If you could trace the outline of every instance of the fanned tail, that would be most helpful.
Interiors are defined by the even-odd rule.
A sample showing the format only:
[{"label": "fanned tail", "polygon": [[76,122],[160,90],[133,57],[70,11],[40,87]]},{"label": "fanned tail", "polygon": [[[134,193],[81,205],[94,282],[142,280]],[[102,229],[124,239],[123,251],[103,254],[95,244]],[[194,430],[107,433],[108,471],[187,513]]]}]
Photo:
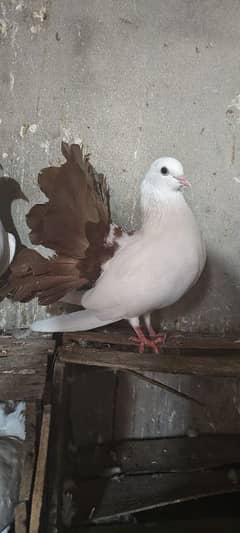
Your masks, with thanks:
[{"label": "fanned tail", "polygon": [[[26,217],[30,232],[30,238],[32,243],[37,246],[41,245],[54,250],[55,256],[48,259],[42,256],[38,251],[21,246],[18,247],[17,253],[6,274],[0,278],[0,300],[8,296],[16,301],[26,302],[37,297],[41,305],[48,305],[57,301],[73,289],[79,289],[95,282],[101,272],[102,264],[115,254],[116,242],[107,242],[110,226],[109,192],[104,176],[95,171],[89,160],[89,155],[84,155],[83,147],[62,143],[62,152],[67,161],[59,167],[51,167],[43,169],[38,176],[39,187],[48,199],[45,203],[34,205],[30,210]],[[11,230],[11,225],[7,224],[7,231]]]}]

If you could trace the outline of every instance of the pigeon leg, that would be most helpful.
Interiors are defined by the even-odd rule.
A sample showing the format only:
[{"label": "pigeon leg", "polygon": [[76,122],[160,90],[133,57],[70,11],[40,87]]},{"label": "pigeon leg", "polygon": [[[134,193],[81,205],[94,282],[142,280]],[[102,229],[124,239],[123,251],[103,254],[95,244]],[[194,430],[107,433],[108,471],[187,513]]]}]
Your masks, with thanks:
[{"label": "pigeon leg", "polygon": [[158,334],[154,329],[151,324],[151,317],[150,313],[148,313],[144,315],[144,319],[149,335],[150,338],[157,344],[164,344],[166,340],[166,334]]},{"label": "pigeon leg", "polygon": [[142,327],[135,327],[133,328],[136,334],[136,336],[131,336],[129,340],[130,340],[134,343],[139,345],[139,353],[143,353],[145,349],[146,345],[147,346],[151,347],[156,354],[159,353],[158,350],[157,343],[153,340],[146,338],[141,328]]}]

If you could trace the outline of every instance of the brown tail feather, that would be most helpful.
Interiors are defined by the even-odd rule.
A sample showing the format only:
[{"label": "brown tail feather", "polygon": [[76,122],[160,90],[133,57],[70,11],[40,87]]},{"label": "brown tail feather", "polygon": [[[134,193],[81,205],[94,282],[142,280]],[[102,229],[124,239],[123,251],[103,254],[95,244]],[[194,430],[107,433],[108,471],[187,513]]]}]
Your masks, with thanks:
[{"label": "brown tail feather", "polygon": [[0,298],[10,294],[15,301],[28,301],[37,296],[41,305],[47,305],[58,300],[72,289],[81,287],[96,280],[101,270],[102,263],[112,256],[116,245],[106,245],[106,239],[109,232],[110,224],[109,194],[105,179],[102,175],[98,175],[89,161],[89,156],[84,156],[81,146],[62,143],[62,152],[67,161],[60,167],[52,167],[41,170],[38,178],[39,186],[48,199],[47,203],[35,205],[29,212],[27,216],[27,223],[31,230],[30,237],[33,244],[42,245],[55,251],[56,257],[48,259],[44,258],[35,250],[23,248],[19,251],[10,268],[8,279],[0,291]]},{"label": "brown tail feather", "polygon": [[30,249],[22,248],[17,255],[11,267],[7,283],[3,288],[4,295],[8,287],[8,293],[14,301],[19,301],[26,302],[37,296],[41,305],[48,305],[60,299],[67,292],[73,288],[80,288],[89,281],[85,278],[81,277],[78,267],[78,263],[76,259],[60,257],[47,259],[40,255],[37,251]]}]

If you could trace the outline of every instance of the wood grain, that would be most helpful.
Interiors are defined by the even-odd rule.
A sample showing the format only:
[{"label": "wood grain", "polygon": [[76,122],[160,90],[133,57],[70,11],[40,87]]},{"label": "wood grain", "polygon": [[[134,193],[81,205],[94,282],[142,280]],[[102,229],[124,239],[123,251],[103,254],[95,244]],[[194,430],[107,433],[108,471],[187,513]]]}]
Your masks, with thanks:
[{"label": "wood grain", "polygon": [[193,438],[185,437],[150,439],[128,440],[112,443],[108,443],[83,446],[79,448],[74,464],[75,474],[80,478],[103,476],[112,476],[118,467],[120,474],[131,474],[171,472],[187,472],[222,467],[228,465],[240,465],[240,435],[203,435]]},{"label": "wood grain", "polygon": [[10,336],[0,336],[0,389],[1,400],[20,400],[33,401],[42,398],[45,385],[48,356],[53,350],[54,344],[51,339],[45,339],[41,337],[33,338],[16,339]]},{"label": "wood grain", "polygon": [[207,353],[194,355],[190,355],[183,353],[180,355],[171,354],[166,351],[158,356],[154,354],[144,354],[140,355],[133,352],[124,352],[116,350],[111,350],[81,347],[75,344],[62,346],[59,350],[60,360],[66,363],[80,364],[105,367],[119,369],[128,369],[138,371],[149,371],[176,374],[219,377],[235,377],[240,376],[240,352],[233,355],[226,353],[226,355],[218,355],[218,353]]},{"label": "wood grain", "polygon": [[51,405],[44,405],[41,427],[39,447],[36,468],[32,499],[31,507],[30,520],[29,533],[39,533],[40,528],[41,512],[43,503],[44,483],[45,483],[46,467],[48,451],[48,443],[50,430],[51,414]]}]

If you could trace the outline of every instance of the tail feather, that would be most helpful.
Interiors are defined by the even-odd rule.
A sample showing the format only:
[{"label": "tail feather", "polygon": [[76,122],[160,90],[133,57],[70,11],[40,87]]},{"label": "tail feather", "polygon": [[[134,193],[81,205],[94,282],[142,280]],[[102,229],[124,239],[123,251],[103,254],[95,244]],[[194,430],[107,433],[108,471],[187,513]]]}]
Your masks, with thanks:
[{"label": "tail feather", "polygon": [[116,319],[100,320],[94,315],[92,311],[84,310],[80,311],[53,317],[48,319],[33,322],[31,327],[32,331],[43,332],[62,332],[81,331],[85,331],[98,328],[117,321]]}]

